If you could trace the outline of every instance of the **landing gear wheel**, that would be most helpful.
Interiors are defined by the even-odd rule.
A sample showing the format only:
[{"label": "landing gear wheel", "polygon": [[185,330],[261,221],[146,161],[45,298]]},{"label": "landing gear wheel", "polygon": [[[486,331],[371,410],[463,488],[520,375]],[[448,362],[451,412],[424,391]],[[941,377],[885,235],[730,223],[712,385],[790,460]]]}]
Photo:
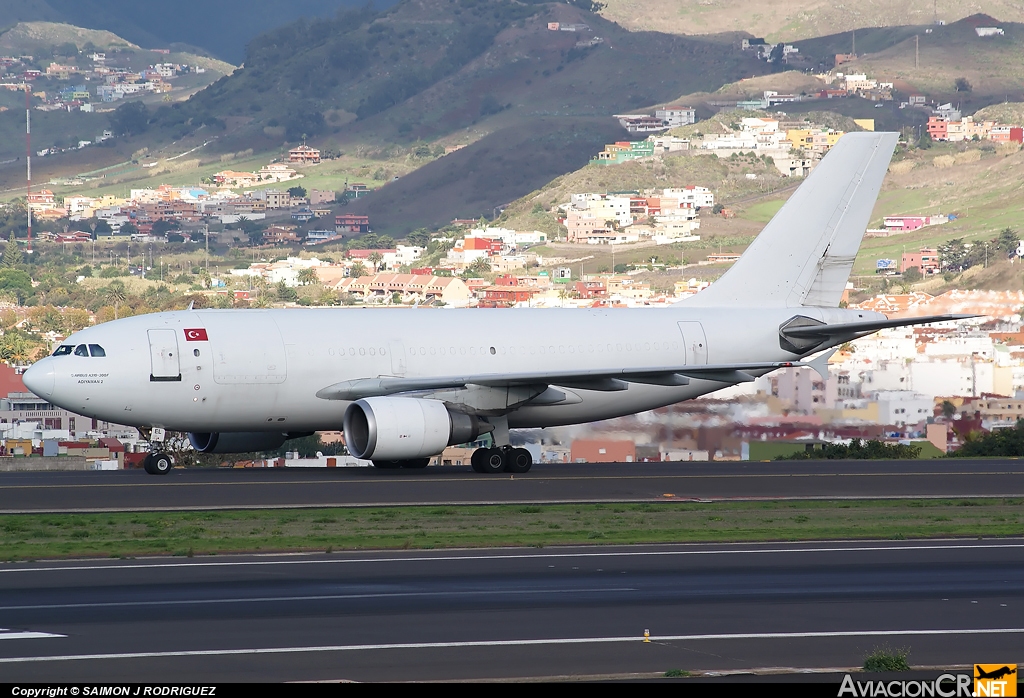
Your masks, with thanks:
[{"label": "landing gear wheel", "polygon": [[143,467],[146,473],[151,474],[156,474],[152,467],[153,457],[154,457],[152,453],[146,455],[143,461]]},{"label": "landing gear wheel", "polygon": [[501,473],[505,470],[507,460],[505,452],[499,448],[492,448],[486,450],[485,456],[481,460],[481,472],[489,474]]},{"label": "landing gear wheel", "polygon": [[397,460],[373,460],[372,462],[374,467],[380,469],[397,469],[402,467],[403,461]]},{"label": "landing gear wheel", "polygon": [[511,473],[525,473],[529,471],[532,465],[532,456],[528,450],[523,448],[513,448],[506,456],[506,470]]},{"label": "landing gear wheel", "polygon": [[483,463],[490,449],[482,448],[477,448],[473,453],[471,457],[471,465],[474,472],[481,473],[485,472],[483,469]]},{"label": "landing gear wheel", "polygon": [[166,475],[173,468],[173,463],[170,457],[166,454],[150,454],[147,458],[148,463],[145,463],[147,472],[151,474],[160,475]]}]

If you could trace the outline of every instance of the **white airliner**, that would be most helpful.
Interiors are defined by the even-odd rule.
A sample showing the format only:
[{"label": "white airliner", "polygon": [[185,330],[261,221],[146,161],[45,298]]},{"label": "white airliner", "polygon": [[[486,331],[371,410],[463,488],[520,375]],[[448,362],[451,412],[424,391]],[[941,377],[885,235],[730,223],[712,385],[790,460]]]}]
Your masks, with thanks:
[{"label": "white airliner", "polygon": [[[34,394],[76,413],[126,425],[188,432],[192,445],[201,452],[226,453],[277,449],[288,439],[343,427],[348,451],[381,467],[423,467],[448,445],[468,443],[489,432],[495,446],[476,450],[472,460],[476,472],[526,472],[532,463],[528,450],[510,447],[509,430],[584,423],[636,413],[694,398],[787,366],[808,365],[825,374],[827,354],[805,365],[801,359],[883,328],[967,317],[947,315],[893,321],[873,312],[838,307],[898,136],[893,133],[845,134],[727,273],[709,288],[666,309],[368,310],[364,309],[192,310],[144,315],[101,324],[77,333],[24,374],[24,382]],[[145,466],[150,473],[166,473],[173,465],[156,442]]]}]

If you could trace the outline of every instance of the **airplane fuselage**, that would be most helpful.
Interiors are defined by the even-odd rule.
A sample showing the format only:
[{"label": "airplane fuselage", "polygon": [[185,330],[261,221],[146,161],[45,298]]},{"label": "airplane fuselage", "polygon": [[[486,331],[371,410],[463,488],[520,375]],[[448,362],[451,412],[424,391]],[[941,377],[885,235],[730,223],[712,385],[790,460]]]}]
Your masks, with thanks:
[{"label": "airplane fuselage", "polygon": [[[100,345],[105,356],[67,354],[43,359],[33,367],[33,387],[44,398],[70,411],[116,423],[191,432],[272,431],[298,432],[340,429],[349,401],[318,398],[316,392],[341,381],[390,376],[410,378],[444,375],[513,373],[608,368],[790,361],[800,357],[780,347],[778,327],[797,314],[830,323],[878,319],[878,313],[834,308],[694,308],[677,306],[653,309],[308,309],[176,311],[126,318],[85,329],[68,338],[61,346]],[[509,428],[544,427],[607,419],[668,405],[721,389],[730,383],[696,378],[682,387],[629,383],[627,390],[564,389],[571,398],[556,404],[523,404],[508,413]]]}]

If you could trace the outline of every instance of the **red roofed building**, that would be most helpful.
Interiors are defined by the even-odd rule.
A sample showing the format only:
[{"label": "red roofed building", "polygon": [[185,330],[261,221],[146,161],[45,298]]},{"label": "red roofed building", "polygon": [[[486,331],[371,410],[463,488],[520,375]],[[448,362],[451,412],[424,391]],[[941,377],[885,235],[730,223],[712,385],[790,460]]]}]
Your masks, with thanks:
[{"label": "red roofed building", "polygon": [[370,231],[369,216],[353,214],[343,214],[335,217],[336,232],[340,234],[347,232],[350,233],[365,233]]}]

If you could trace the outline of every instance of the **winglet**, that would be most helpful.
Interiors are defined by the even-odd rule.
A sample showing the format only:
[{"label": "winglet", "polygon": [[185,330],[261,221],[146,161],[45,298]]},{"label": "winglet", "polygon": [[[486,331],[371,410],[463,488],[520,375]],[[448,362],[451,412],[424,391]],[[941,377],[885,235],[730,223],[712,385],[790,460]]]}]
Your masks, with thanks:
[{"label": "winglet", "polygon": [[828,365],[829,359],[840,349],[837,347],[823,353],[814,359],[803,364],[811,368],[819,374],[823,380],[827,381],[829,376],[828,369]]}]

